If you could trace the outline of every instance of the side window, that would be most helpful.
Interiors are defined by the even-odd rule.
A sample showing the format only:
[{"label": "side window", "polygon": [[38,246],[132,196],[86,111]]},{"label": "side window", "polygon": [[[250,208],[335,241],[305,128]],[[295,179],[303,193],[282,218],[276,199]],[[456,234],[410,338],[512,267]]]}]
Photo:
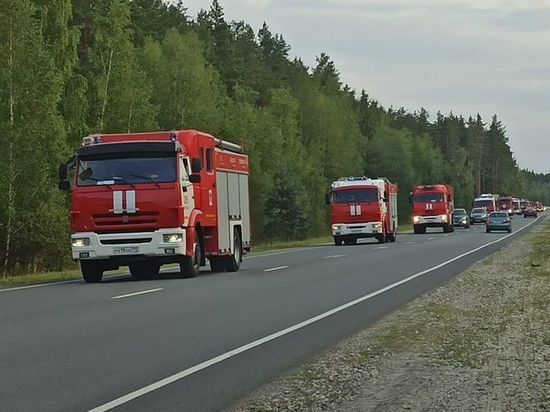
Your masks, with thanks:
[{"label": "side window", "polygon": [[212,149],[207,149],[206,152],[206,164],[207,172],[211,172],[213,169],[213,159],[212,157],[213,153]]},{"label": "side window", "polygon": [[205,160],[205,156],[204,149],[202,146],[200,149],[200,157],[202,166],[204,169],[204,165],[206,164]]},{"label": "side window", "polygon": [[181,170],[180,174],[181,178],[181,180],[185,181],[189,180],[188,174],[189,175],[188,167],[188,163],[186,158],[181,158],[181,162],[180,164]]}]

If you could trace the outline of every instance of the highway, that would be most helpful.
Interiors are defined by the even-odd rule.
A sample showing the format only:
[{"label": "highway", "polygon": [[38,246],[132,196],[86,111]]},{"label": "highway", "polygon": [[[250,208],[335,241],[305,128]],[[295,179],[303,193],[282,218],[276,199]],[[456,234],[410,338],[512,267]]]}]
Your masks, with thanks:
[{"label": "highway", "polygon": [[446,234],[433,228],[424,235],[400,234],[396,243],[381,244],[365,239],[355,246],[322,246],[248,255],[237,273],[210,273],[207,267],[196,279],[178,279],[168,269],[156,280],[135,281],[126,276],[109,278],[100,284],[88,284],[78,281],[36,287],[0,290],[0,411],[101,411],[114,409],[118,411],[215,411],[228,409],[248,393],[356,331],[367,326],[411,299],[441,284],[485,256],[498,250],[542,221],[517,217],[513,221],[514,232],[510,235],[503,232],[485,233],[483,224]]}]

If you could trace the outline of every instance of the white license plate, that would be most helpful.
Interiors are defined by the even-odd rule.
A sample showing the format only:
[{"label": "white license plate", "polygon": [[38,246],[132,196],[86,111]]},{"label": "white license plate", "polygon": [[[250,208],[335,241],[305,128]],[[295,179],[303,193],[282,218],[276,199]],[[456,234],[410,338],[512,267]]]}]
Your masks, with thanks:
[{"label": "white license plate", "polygon": [[139,252],[139,248],[136,246],[132,246],[134,247],[114,247],[113,250],[113,254],[118,255],[134,254],[138,254]]}]

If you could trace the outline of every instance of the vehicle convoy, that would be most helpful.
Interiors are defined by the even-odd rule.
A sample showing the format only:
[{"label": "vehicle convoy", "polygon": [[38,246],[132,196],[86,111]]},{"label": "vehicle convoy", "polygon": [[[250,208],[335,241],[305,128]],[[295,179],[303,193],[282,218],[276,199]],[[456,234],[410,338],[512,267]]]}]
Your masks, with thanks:
[{"label": "vehicle convoy", "polygon": [[485,207],[481,207],[477,208],[473,208],[470,214],[470,220],[471,224],[480,223],[484,223],[488,217],[488,213]]},{"label": "vehicle convoy", "polygon": [[428,227],[441,227],[445,233],[454,231],[453,215],[454,205],[454,190],[452,186],[447,184],[435,184],[431,185],[423,185],[415,187],[412,193],[413,211],[413,228],[415,234],[425,234]]},{"label": "vehicle convoy", "polygon": [[[209,259],[212,271],[238,271],[242,260],[243,251],[250,249],[250,220],[249,216],[248,159],[240,146],[195,130],[86,136],[76,155],[60,167],[60,190],[71,190],[72,258],[79,261],[84,281],[93,283],[101,281],[104,271],[128,265],[133,278],[153,277],[159,274],[160,265],[178,263],[183,277],[196,276]],[[68,180],[69,171],[74,176]]]},{"label": "vehicle convoy", "polygon": [[485,207],[488,213],[489,212],[499,211],[499,195],[493,194],[487,193],[489,194],[482,194],[478,197],[474,199],[473,207],[476,208]]},{"label": "vehicle convoy", "polygon": [[358,239],[375,237],[379,243],[392,242],[396,240],[398,227],[397,206],[397,199],[398,187],[385,178],[351,177],[344,177],[332,183],[331,191],[326,200],[331,206],[331,212],[332,234],[335,245],[340,246],[343,242],[347,245],[356,244]]},{"label": "vehicle convoy", "polygon": [[453,221],[454,227],[462,227],[466,229],[470,228],[470,218],[466,210],[462,208],[458,208],[453,210]]}]

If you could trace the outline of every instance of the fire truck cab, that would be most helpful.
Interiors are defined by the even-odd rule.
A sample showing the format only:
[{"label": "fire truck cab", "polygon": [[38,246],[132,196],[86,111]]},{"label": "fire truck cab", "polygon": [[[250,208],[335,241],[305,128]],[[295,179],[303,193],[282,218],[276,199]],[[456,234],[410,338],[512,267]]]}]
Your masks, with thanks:
[{"label": "fire truck cab", "polygon": [[428,227],[441,227],[445,233],[454,231],[453,217],[454,203],[454,190],[452,186],[447,184],[435,184],[431,185],[421,185],[414,188],[411,198],[413,205],[413,228],[415,234],[425,234]]}]

